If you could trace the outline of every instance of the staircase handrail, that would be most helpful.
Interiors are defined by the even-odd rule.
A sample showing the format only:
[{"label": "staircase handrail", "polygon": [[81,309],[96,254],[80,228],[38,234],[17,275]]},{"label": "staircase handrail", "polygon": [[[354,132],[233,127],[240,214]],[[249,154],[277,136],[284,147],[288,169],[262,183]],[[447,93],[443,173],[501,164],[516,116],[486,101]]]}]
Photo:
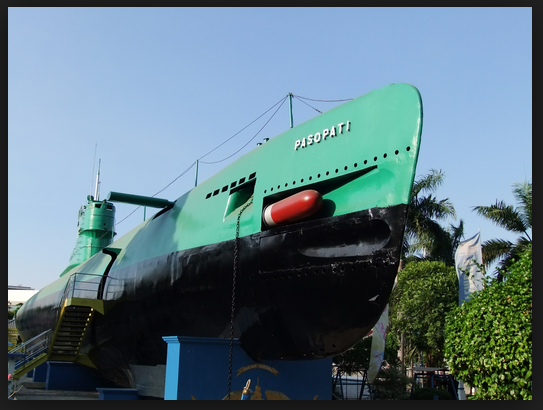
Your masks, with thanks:
[{"label": "staircase handrail", "polygon": [[9,350],[8,354],[18,354],[23,357],[15,362],[15,370],[16,370],[25,364],[30,362],[42,354],[47,353],[50,345],[52,331],[49,329],[10,350]]},{"label": "staircase handrail", "polygon": [[[80,272],[76,272],[71,275],[66,285],[62,298],[61,298],[57,307],[61,309],[66,299],[74,297],[76,291],[92,292],[92,293],[96,292],[96,296],[91,299],[103,299],[102,295],[100,295],[100,289],[105,289],[105,286],[108,281],[115,280],[116,278],[100,274],[93,274]],[[81,278],[87,278],[92,276],[91,280],[84,280]],[[96,278],[97,280],[93,282],[92,278]],[[81,287],[84,283],[86,286]]]}]

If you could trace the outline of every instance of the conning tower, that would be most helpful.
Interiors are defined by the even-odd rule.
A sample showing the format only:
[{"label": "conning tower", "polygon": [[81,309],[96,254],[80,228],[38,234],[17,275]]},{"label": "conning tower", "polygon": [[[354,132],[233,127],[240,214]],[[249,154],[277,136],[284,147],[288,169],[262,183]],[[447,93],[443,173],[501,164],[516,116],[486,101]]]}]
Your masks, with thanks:
[{"label": "conning tower", "polygon": [[106,200],[99,201],[99,183],[100,172],[98,167],[95,195],[87,195],[87,205],[82,205],[78,213],[77,234],[76,244],[69,261],[69,266],[59,275],[62,276],[76,266],[84,262],[107,246],[111,244],[116,233],[114,232],[115,220],[115,208],[113,204]]}]

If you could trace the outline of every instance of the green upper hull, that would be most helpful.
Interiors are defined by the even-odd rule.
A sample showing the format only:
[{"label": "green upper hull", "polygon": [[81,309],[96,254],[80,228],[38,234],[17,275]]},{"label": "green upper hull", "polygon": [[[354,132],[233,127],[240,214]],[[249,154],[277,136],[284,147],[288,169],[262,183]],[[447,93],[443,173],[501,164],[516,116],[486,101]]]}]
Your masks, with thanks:
[{"label": "green upper hull", "polygon": [[[245,349],[258,357],[289,357],[294,359],[335,355],[351,346],[369,331],[385,308],[397,271],[407,211],[418,158],[422,125],[422,104],[418,90],[408,84],[395,84],[369,93],[316,117],[260,145],[176,200],[173,205],[163,200],[165,208],[33,296],[18,312],[18,321],[26,339],[56,326],[56,312],[69,279],[76,272],[78,280],[105,284],[99,289],[78,291],[77,298],[104,299],[112,310],[96,317],[86,352],[95,355],[96,364],[106,372],[114,361],[123,361],[117,367],[129,373],[129,364],[138,364],[142,353],[154,365],[165,362],[162,336],[171,334],[204,337],[226,337],[232,308],[232,269],[239,269],[235,310],[236,334]],[[264,208],[308,188],[317,191],[322,197],[322,206],[317,213],[303,220],[270,229],[262,220]],[[237,221],[242,209],[239,227],[239,240],[235,242]],[[117,193],[116,198],[130,197]]]},{"label": "green upper hull", "polygon": [[[247,189],[254,195],[253,203],[242,213],[239,236],[251,235],[262,230],[262,213],[265,203],[271,199],[343,177],[354,176],[351,181],[336,186],[322,197],[335,203],[334,216],[363,210],[400,204],[408,204],[417,163],[422,127],[422,101],[417,88],[407,84],[394,84],[370,92],[293,128],[257,147],[176,200],[174,207],[158,217],[148,219],[109,246],[121,250],[113,266],[112,271],[161,255],[234,239],[237,211],[245,202],[232,205],[235,189],[247,182],[255,182]],[[79,272],[102,274],[111,259],[107,254],[98,253],[85,262],[65,273],[68,278],[70,273]],[[57,281],[41,292],[42,296],[62,290],[67,279]],[[364,169],[372,171],[356,178]]]},{"label": "green upper hull", "polygon": [[[295,127],[259,146],[179,198],[173,208],[156,219],[149,219],[110,246],[123,249],[116,262],[116,267],[121,267],[163,254],[234,239],[237,212],[227,212],[231,184],[255,178],[253,205],[243,212],[239,236],[254,234],[262,229],[261,216],[264,203],[269,197],[305,187],[311,188],[315,183],[353,174],[376,165],[377,169],[323,195],[323,199],[331,199],[336,205],[334,215],[341,215],[360,210],[408,203],[417,162],[422,126],[422,104],[419,92],[415,87],[405,84],[395,84],[371,92]],[[334,127],[336,136],[322,136],[326,129],[330,135]],[[315,142],[316,133],[320,133],[320,142]],[[309,144],[310,134],[313,142]]]}]

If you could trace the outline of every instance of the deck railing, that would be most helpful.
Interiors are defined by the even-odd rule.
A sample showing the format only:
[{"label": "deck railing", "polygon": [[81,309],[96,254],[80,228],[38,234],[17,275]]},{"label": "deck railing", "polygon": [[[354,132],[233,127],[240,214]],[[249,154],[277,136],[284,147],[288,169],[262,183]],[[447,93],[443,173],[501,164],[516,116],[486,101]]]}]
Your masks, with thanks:
[{"label": "deck railing", "polygon": [[[61,307],[66,299],[75,297],[79,298],[100,300],[107,299],[107,295],[109,290],[110,284],[117,280],[116,278],[108,276],[78,272],[71,275],[66,285],[62,298],[60,299],[58,307]],[[106,290],[106,284],[108,285]]]}]

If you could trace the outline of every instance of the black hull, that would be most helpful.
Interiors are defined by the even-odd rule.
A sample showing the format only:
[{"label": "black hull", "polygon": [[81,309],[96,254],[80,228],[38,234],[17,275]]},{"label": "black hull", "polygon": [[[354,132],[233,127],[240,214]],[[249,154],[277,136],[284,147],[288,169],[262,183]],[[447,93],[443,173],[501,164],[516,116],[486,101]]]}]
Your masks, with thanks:
[{"label": "black hull", "polygon": [[[407,209],[405,204],[393,207],[361,211],[355,214],[326,218],[267,231],[240,239],[235,298],[235,337],[240,339],[241,345],[254,360],[277,359],[297,360],[329,357],[341,353],[369,333],[387,304],[397,271]],[[131,385],[130,365],[147,366],[165,365],[167,345],[161,337],[174,335],[228,338],[230,333],[234,240],[222,243],[174,253],[109,273],[117,278],[122,278],[123,292],[104,317],[96,314],[87,346],[83,349],[110,380],[122,385]]]},{"label": "black hull", "polygon": [[[235,302],[235,336],[249,355],[256,361],[271,359],[299,360],[330,357],[341,353],[370,332],[387,304],[397,272],[407,213],[406,204],[391,207],[366,210],[351,214],[319,219],[268,230],[239,239]],[[175,252],[110,272],[110,286],[105,293],[108,307],[105,315],[95,314],[90,331],[80,353],[88,355],[105,378],[121,386],[135,386],[134,366],[149,366],[166,365],[167,347],[162,336],[187,336],[228,338],[230,334],[234,261],[234,240],[226,242]],[[55,328],[58,317],[57,307],[61,293],[49,295],[32,314],[18,316],[18,324],[25,339],[47,329]]]}]

